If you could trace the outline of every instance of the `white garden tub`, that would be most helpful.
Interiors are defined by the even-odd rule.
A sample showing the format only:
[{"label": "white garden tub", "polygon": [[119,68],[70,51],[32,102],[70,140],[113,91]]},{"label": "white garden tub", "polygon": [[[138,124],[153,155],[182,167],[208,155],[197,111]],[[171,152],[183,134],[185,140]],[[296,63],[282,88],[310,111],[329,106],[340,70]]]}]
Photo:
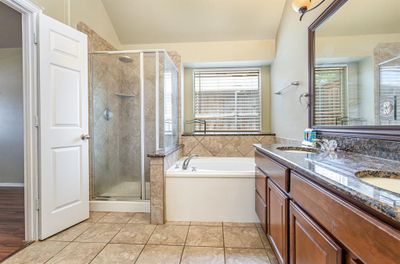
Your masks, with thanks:
[{"label": "white garden tub", "polygon": [[184,158],[179,161],[179,168],[174,165],[166,171],[166,217],[168,221],[218,221],[241,222],[258,222],[255,210],[255,165],[254,158],[245,158],[205,157],[192,158],[187,170],[182,170],[182,165]]}]

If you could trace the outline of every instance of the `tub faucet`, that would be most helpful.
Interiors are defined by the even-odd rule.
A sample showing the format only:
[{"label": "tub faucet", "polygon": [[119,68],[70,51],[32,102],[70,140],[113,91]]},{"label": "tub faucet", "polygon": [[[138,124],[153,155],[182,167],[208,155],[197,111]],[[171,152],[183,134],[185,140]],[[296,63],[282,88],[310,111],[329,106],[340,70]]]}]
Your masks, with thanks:
[{"label": "tub faucet", "polygon": [[183,163],[182,168],[183,170],[187,170],[187,169],[192,158],[197,157],[199,156],[197,155],[191,155],[185,159]]}]

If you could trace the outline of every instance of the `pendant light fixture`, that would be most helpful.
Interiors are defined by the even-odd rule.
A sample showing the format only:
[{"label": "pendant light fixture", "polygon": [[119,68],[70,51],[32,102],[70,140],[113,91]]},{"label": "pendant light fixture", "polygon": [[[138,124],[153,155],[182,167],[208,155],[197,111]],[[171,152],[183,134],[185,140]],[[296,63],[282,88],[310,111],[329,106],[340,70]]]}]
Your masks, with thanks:
[{"label": "pendant light fixture", "polygon": [[312,2],[312,0],[293,0],[292,5],[292,9],[293,7],[294,11],[300,13],[300,21],[302,21],[303,16],[308,12],[309,12],[317,8],[323,3],[326,1],[324,0],[320,1],[318,4],[311,8]]}]

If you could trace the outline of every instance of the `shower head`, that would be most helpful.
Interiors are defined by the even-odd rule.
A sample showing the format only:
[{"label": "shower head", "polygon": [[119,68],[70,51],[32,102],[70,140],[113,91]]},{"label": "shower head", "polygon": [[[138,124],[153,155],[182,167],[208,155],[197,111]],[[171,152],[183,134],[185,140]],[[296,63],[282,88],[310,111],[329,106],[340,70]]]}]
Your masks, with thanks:
[{"label": "shower head", "polygon": [[130,63],[134,60],[132,58],[126,55],[122,56],[120,56],[119,59],[121,62],[126,63]]}]

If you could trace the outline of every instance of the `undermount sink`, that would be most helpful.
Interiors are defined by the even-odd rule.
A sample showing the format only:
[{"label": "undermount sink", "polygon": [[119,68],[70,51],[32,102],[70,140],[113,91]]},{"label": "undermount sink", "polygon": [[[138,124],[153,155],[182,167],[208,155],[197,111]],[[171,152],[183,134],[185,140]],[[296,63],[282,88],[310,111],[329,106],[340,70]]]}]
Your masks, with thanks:
[{"label": "undermount sink", "polygon": [[319,150],[317,148],[307,147],[289,146],[285,146],[281,147],[277,147],[277,149],[282,151],[296,153],[319,153]]},{"label": "undermount sink", "polygon": [[398,193],[400,194],[400,172],[385,171],[371,170],[366,170],[362,171],[359,171],[354,174],[362,181],[374,186],[393,192]]}]

